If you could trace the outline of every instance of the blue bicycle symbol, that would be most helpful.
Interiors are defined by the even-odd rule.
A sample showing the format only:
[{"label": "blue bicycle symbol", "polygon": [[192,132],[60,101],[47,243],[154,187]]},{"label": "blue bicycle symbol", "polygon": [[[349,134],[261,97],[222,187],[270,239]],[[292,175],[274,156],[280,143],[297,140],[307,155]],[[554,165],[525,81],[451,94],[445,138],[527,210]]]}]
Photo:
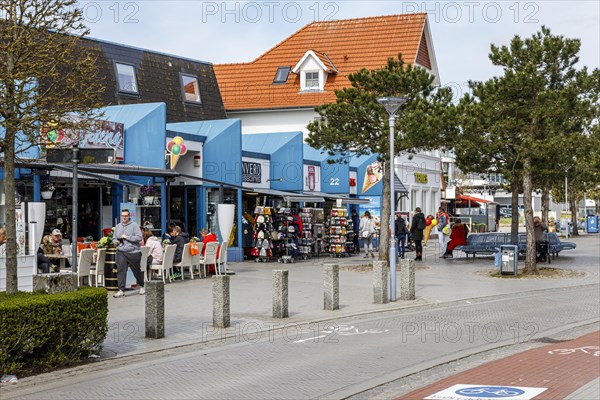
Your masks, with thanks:
[{"label": "blue bicycle symbol", "polygon": [[471,396],[476,395],[481,398],[503,398],[517,396],[521,395],[526,392],[518,388],[510,387],[488,386],[484,386],[482,387],[474,387],[459,389],[454,393],[465,396]]}]

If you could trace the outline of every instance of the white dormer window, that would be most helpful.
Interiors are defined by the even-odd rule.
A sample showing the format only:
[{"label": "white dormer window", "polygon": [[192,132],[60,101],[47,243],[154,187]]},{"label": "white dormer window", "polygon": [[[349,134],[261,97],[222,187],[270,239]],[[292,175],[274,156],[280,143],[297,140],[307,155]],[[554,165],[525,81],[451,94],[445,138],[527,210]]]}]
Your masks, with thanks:
[{"label": "white dormer window", "polygon": [[319,90],[321,86],[319,80],[319,72],[317,71],[311,71],[309,72],[305,72],[305,86],[306,90]]},{"label": "white dormer window", "polygon": [[329,58],[326,53],[316,52],[312,50],[308,50],[292,70],[292,72],[300,76],[300,91],[303,92],[325,91],[325,81],[326,83],[329,74],[336,74],[337,70]]}]

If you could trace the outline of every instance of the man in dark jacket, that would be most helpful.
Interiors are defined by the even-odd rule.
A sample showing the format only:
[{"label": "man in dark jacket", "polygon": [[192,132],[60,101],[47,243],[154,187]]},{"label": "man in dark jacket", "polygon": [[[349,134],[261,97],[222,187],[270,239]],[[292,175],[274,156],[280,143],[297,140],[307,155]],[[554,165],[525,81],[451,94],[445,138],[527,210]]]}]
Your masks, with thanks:
[{"label": "man in dark jacket", "polygon": [[174,263],[181,262],[182,258],[184,245],[188,243],[190,238],[188,233],[182,232],[182,229],[177,225],[173,227],[171,234],[171,244],[177,245],[174,255]]},{"label": "man in dark jacket", "polygon": [[400,213],[396,211],[395,218],[395,231],[397,242],[399,247],[398,252],[400,258],[403,259],[405,254],[405,250],[406,240],[408,234],[408,230],[406,224],[406,222]]},{"label": "man in dark jacket", "polygon": [[417,207],[413,216],[410,229],[411,236],[415,243],[415,249],[416,255],[415,260],[422,261],[422,241],[424,237],[423,233],[426,226],[426,222],[425,217],[420,208],[421,207]]}]

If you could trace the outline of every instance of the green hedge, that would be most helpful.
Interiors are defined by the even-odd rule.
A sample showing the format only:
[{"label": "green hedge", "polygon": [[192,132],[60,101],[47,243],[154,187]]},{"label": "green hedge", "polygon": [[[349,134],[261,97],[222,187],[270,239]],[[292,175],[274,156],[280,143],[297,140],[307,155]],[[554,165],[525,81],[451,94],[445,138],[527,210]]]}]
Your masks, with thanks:
[{"label": "green hedge", "polygon": [[108,328],[108,304],[106,290],[102,288],[83,287],[76,291],[53,294],[20,292],[14,295],[0,294],[0,374],[24,374],[47,371],[59,367],[71,365],[89,357],[90,353],[100,353]]}]

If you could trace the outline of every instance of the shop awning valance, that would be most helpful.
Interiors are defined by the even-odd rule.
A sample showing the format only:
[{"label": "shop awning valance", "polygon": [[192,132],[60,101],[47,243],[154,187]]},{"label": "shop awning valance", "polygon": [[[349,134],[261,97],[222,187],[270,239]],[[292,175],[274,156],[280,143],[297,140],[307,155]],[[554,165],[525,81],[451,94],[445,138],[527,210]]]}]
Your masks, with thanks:
[{"label": "shop awning valance", "polygon": [[325,199],[323,197],[317,196],[310,194],[301,194],[271,189],[257,188],[253,188],[245,187],[244,190],[250,192],[254,192],[283,198],[285,201],[294,202],[325,202]]},{"label": "shop awning valance", "polygon": [[483,204],[487,203],[491,203],[491,201],[490,200],[482,199],[467,195],[457,195],[456,198],[456,207],[460,208],[473,207],[478,207]]}]

